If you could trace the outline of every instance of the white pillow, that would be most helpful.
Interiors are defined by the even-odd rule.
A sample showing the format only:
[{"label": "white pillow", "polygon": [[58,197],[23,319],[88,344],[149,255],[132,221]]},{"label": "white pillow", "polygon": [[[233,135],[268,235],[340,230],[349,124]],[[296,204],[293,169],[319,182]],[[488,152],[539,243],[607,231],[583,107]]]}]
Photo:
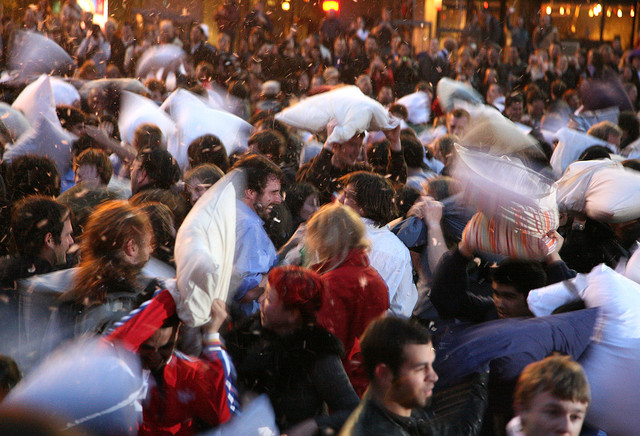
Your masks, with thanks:
[{"label": "white pillow", "polygon": [[211,134],[217,136],[223,143],[228,155],[238,151],[246,150],[248,141],[253,129],[250,124],[238,117],[227,112],[210,108],[198,97],[184,89],[178,89],[164,102],[161,108],[167,110],[171,117],[176,123],[177,128],[175,137],[169,140],[168,150],[176,159],[181,168],[185,168],[188,164],[188,148],[192,141],[204,135]]},{"label": "white pillow", "polygon": [[399,121],[391,117],[386,109],[378,102],[364,95],[358,87],[350,85],[342,87],[304,99],[296,104],[285,109],[276,115],[276,119],[296,128],[317,132],[324,130],[331,119],[336,120],[338,124],[334,129],[331,135],[327,138],[327,142],[340,143],[350,140],[354,135],[369,130],[376,131],[393,129],[399,125]]},{"label": "white pillow", "polygon": [[592,397],[586,420],[590,424],[610,435],[627,435],[636,434],[640,424],[640,416],[637,412],[637,405],[640,400],[640,322],[640,285],[603,265],[598,265],[587,275],[580,275],[571,281],[576,287],[569,292],[564,281],[544,288],[530,291],[528,299],[529,307],[536,316],[546,315],[558,305],[574,300],[576,295],[583,299],[587,307],[597,307],[601,309],[593,341],[579,360],[585,371],[590,384]]},{"label": "white pillow", "polygon": [[12,34],[11,49],[7,54],[7,69],[19,71],[19,77],[25,79],[42,74],[50,75],[51,74],[64,75],[73,71],[75,67],[75,62],[67,52],[54,41],[41,34],[32,31],[16,30]]},{"label": "white pillow", "polygon": [[460,140],[461,144],[470,148],[477,148],[486,149],[490,154],[501,155],[515,153],[527,150],[540,155],[542,154],[535,140],[530,136],[526,134],[515,124],[492,108],[488,111],[483,111],[472,117],[472,121],[465,131],[464,135]]},{"label": "white pillow", "polygon": [[454,109],[454,104],[455,100],[460,100],[476,104],[482,104],[484,101],[482,97],[472,86],[462,82],[444,77],[438,81],[436,92],[440,106],[444,112],[448,112]]},{"label": "white pillow", "polygon": [[54,98],[55,106],[65,105],[70,106],[79,106],[81,98],[77,89],[71,84],[57,77],[51,77],[50,80]]},{"label": "white pillow", "polygon": [[138,94],[151,93],[139,80],[131,78],[117,78],[115,79],[100,79],[87,82],[80,88],[79,93],[83,99],[87,99],[92,89],[96,88],[101,89],[107,88],[108,86],[112,86],[117,89],[124,91],[130,91]]},{"label": "white pillow", "polygon": [[431,112],[430,108],[431,104],[430,94],[420,91],[414,93],[406,95],[396,101],[396,103],[403,105],[408,110],[408,119],[411,123],[416,124],[427,123],[429,120]]},{"label": "white pillow", "polygon": [[145,79],[148,75],[157,73],[160,69],[164,69],[168,67],[172,67],[172,71],[177,71],[186,55],[183,49],[174,44],[161,44],[150,47],[146,50],[138,61],[136,67],[136,77]]},{"label": "white pillow", "polygon": [[175,246],[175,258],[177,274],[177,284],[179,295],[175,296],[178,316],[189,326],[200,326],[210,319],[211,304],[215,298],[227,300],[233,267],[236,239],[236,192],[242,192],[243,174],[239,171],[233,171],[220,180],[201,197],[186,217],[177,234]]},{"label": "white pillow", "polygon": [[27,154],[35,154],[49,157],[55,162],[58,172],[61,178],[71,168],[72,162],[72,155],[71,151],[73,143],[77,138],[72,134],[62,128],[59,124],[54,123],[46,118],[42,118],[36,125],[22,135],[14,145],[5,152],[3,159],[9,162],[17,157]]},{"label": "white pillow", "polygon": [[56,113],[54,95],[51,84],[51,80],[49,76],[43,74],[36,80],[24,88],[12,104],[13,108],[21,111],[25,116],[32,126],[38,123],[41,118],[45,118],[54,123],[60,124]]},{"label": "white pillow", "polygon": [[592,219],[610,223],[619,223],[633,220],[640,217],[640,174],[632,170],[623,167],[620,163],[605,159],[601,160],[575,162],[569,166],[562,178],[556,182],[558,189],[558,205],[561,211],[571,211],[585,213]]},{"label": "white pillow", "polygon": [[587,134],[571,129],[565,127],[556,132],[555,137],[559,140],[551,158],[551,165],[555,175],[559,178],[571,163],[577,160],[586,149],[594,145],[601,145],[610,149],[613,154],[617,151],[612,144]]},{"label": "white pillow", "polygon": [[163,134],[165,141],[168,141],[168,138],[175,133],[176,126],[169,116],[154,102],[147,98],[128,91],[123,91],[122,94],[120,114],[118,122],[119,129],[122,140],[128,144],[132,144],[135,131],[141,125],[147,123],[153,124],[159,127]]},{"label": "white pillow", "polygon": [[517,229],[533,236],[542,237],[559,226],[559,218],[556,197],[556,188],[552,181],[525,166],[517,159],[504,156],[500,157],[467,149],[456,144],[456,158],[454,162],[453,175],[460,182],[465,200],[476,207],[490,217],[499,217],[510,223]]},{"label": "white pillow", "polygon": [[0,121],[9,133],[12,142],[16,141],[20,136],[28,130],[30,126],[29,122],[22,112],[13,108],[8,104],[4,102],[0,102]]}]

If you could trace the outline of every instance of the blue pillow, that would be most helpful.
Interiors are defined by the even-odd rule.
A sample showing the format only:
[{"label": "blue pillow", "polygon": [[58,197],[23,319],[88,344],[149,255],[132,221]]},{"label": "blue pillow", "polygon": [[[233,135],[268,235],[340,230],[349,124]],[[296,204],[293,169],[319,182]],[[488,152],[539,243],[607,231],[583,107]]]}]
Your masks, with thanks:
[{"label": "blue pillow", "polygon": [[440,337],[434,367],[440,378],[439,385],[446,386],[471,373],[488,370],[490,363],[492,372],[501,380],[508,381],[516,379],[524,367],[530,363],[540,360],[555,352],[570,355],[575,361],[580,357],[589,344],[598,313],[598,308],[593,308],[543,317],[504,319],[450,329]]}]

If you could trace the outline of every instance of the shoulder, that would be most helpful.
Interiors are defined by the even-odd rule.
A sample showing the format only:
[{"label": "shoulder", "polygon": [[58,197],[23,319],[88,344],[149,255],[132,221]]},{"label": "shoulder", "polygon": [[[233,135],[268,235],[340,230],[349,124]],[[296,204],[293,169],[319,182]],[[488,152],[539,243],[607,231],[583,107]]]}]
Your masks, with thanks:
[{"label": "shoulder", "polygon": [[373,401],[364,399],[352,414],[341,431],[340,436],[363,436],[376,435],[403,436],[408,434],[405,430],[386,415],[382,411]]}]

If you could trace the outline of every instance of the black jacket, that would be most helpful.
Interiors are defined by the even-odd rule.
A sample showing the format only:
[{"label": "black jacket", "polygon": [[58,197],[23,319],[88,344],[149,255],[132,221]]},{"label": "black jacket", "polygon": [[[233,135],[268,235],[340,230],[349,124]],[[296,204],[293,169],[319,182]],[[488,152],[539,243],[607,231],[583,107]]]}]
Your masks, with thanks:
[{"label": "black jacket", "polygon": [[473,436],[478,434],[482,426],[482,418],[487,405],[488,393],[487,394],[488,373],[478,373],[468,376],[458,384],[446,389],[434,392],[431,406],[427,409],[414,409],[410,417],[402,417],[388,411],[371,398],[365,398],[351,416],[340,433],[340,436],[376,436],[380,435],[391,436]]},{"label": "black jacket", "polygon": [[[315,418],[320,429],[329,428],[337,431],[357,405],[359,400],[346,375],[340,359],[343,349],[338,339],[323,328],[315,326],[305,326],[288,336],[282,337],[266,329],[262,328],[258,320],[251,318],[230,333],[225,335],[225,343],[228,351],[236,365],[239,388],[258,393],[266,393],[269,397],[274,409],[278,426],[283,433],[290,427],[309,418]],[[326,406],[332,411],[331,416],[324,413]]]}]

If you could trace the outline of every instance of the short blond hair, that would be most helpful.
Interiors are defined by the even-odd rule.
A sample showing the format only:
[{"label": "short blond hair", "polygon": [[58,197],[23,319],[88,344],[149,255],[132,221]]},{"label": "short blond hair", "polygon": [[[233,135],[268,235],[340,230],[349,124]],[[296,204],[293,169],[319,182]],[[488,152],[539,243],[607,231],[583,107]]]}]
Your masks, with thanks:
[{"label": "short blond hair", "polygon": [[318,210],[308,222],[304,245],[323,267],[328,265],[330,269],[334,269],[342,263],[352,249],[358,249],[369,250],[370,244],[366,236],[366,229],[359,215],[349,207],[338,203],[326,204]]},{"label": "short blond hair", "polygon": [[547,392],[561,400],[570,401],[588,404],[592,401],[588,381],[583,369],[580,364],[574,361],[568,356],[552,355],[540,361],[528,365],[522,372],[517,383],[514,394],[515,407],[528,411],[535,396],[543,392]]}]

